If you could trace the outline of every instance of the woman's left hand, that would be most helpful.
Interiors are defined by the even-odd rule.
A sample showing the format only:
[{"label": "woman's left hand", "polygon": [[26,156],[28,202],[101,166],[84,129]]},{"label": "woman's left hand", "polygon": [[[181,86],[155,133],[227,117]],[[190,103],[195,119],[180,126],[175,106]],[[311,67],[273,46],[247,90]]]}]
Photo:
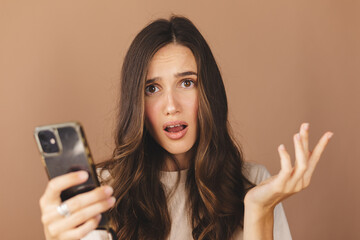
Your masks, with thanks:
[{"label": "woman's left hand", "polygon": [[273,210],[277,204],[288,197],[304,189],[309,186],[311,179],[313,173],[322,153],[333,134],[332,132],[326,132],[319,141],[312,152],[309,150],[308,141],[308,135],[309,123],[303,123],[300,128],[300,132],[294,135],[295,157],[296,155],[295,167],[292,166],[290,157],[287,151],[285,150],[284,145],[280,145],[278,149],[281,161],[281,169],[278,174],[262,182],[247,193],[244,201],[246,206],[250,206],[260,210],[262,209],[267,210]]}]

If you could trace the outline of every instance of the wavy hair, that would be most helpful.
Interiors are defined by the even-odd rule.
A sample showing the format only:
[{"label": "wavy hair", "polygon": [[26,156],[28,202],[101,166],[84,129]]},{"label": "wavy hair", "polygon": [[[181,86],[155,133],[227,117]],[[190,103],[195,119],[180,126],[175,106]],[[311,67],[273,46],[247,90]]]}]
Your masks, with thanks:
[{"label": "wavy hair", "polygon": [[121,94],[117,121],[116,146],[111,159],[101,164],[102,169],[110,172],[116,200],[114,208],[109,211],[110,218],[119,239],[165,239],[169,236],[171,225],[171,220],[167,207],[167,197],[160,179],[160,172],[164,163],[164,158],[167,153],[151,136],[148,132],[145,125],[144,106],[145,83],[148,65],[156,52],[165,45],[172,43],[183,45],[191,50],[196,60],[198,71],[199,108],[198,113],[199,134],[194,147],[195,153],[191,160],[186,181],[186,187],[190,212],[193,238],[198,240],[213,239],[230,239],[236,229],[243,226],[244,208],[244,198],[247,191],[252,185],[242,173],[243,163],[243,157],[241,149],[232,136],[228,121],[228,108],[225,90],[220,72],[212,53],[206,41],[191,21],[184,17],[172,16],[170,20],[159,19],[151,23],[139,32],[131,44],[123,62],[121,77]]}]

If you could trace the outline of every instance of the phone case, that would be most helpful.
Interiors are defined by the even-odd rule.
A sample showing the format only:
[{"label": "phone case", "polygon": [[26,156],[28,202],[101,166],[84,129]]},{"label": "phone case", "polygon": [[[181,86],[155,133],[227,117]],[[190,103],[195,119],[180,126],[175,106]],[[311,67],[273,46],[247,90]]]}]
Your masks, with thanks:
[{"label": "phone case", "polygon": [[[43,163],[49,179],[71,172],[81,170],[86,170],[89,174],[89,178],[85,183],[75,186],[63,191],[61,195],[62,202],[78,194],[86,192],[100,186],[93,161],[85,136],[83,129],[80,123],[76,122],[65,122],[67,123],[56,124],[36,127],[34,133],[37,145],[41,155]],[[102,213],[102,218],[100,223],[98,229],[108,229],[106,216]]]}]

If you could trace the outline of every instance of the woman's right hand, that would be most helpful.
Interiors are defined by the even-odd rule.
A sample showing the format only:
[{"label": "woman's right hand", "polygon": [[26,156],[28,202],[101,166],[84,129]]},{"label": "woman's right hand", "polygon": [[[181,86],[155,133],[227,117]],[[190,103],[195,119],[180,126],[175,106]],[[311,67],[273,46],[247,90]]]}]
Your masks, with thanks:
[{"label": "woman's right hand", "polygon": [[65,201],[66,204],[70,213],[70,216],[63,216],[58,212],[57,208],[62,202],[60,196],[62,191],[70,187],[75,186],[84,182],[88,179],[89,175],[86,171],[79,171],[70,173],[51,179],[47,185],[46,189],[40,200],[40,206],[42,215],[41,219],[44,227],[45,235],[47,240],[68,239],[79,239],[85,236],[97,227],[101,218],[101,213],[111,208],[115,202],[115,198],[112,197],[113,189],[109,186],[102,186],[88,192],[77,195]]}]

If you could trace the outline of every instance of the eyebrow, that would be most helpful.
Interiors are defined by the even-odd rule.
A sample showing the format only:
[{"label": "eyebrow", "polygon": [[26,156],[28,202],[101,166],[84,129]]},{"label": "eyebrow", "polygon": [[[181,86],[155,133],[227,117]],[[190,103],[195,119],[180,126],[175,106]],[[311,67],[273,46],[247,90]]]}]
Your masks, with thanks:
[{"label": "eyebrow", "polygon": [[[187,72],[176,73],[174,76],[178,78],[179,77],[181,77],[193,75],[197,76],[199,75],[195,72],[191,71],[185,71]],[[146,84],[149,84],[155,82],[155,81],[160,79],[160,77],[156,77],[154,78],[153,78],[146,80]]]}]

